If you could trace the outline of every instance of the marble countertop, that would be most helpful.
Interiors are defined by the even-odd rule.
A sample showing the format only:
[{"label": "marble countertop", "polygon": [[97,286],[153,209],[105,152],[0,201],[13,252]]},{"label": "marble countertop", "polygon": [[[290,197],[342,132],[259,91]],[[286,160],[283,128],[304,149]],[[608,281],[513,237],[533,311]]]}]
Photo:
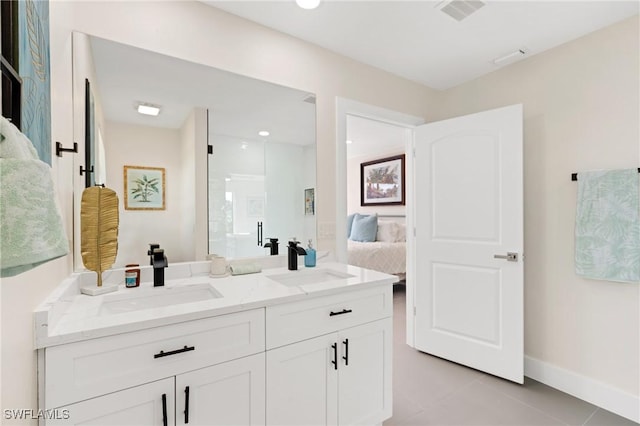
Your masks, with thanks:
[{"label": "marble countertop", "polygon": [[[288,271],[286,267],[265,268],[259,273],[213,278],[209,276],[209,262],[192,262],[172,265],[165,270],[165,287],[153,287],[152,270],[149,266],[142,267],[141,287],[129,288],[124,287],[124,270],[118,269],[105,272],[103,278],[105,285],[118,284],[118,291],[96,296],[80,294],[80,288],[95,281],[95,273],[87,272],[73,274],[61,283],[34,312],[34,344],[36,349],[193,320],[319,296],[332,294],[379,285],[389,285],[396,281],[394,276],[345,264],[331,262],[318,264],[315,268],[300,267],[298,271]],[[105,305],[119,300],[141,298],[157,295],[161,292],[170,296],[190,289],[212,289],[218,297],[179,303],[168,302],[161,306],[123,311],[105,309]],[[297,274],[301,277],[323,271],[331,271],[343,274],[321,282],[298,285],[287,285],[273,279],[283,274]]]}]

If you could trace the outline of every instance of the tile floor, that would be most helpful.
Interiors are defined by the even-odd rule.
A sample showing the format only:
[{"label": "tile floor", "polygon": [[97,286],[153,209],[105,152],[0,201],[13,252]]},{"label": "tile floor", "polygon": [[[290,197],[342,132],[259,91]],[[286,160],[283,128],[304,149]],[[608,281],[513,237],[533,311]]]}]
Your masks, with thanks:
[{"label": "tile floor", "polygon": [[618,426],[638,424],[533,380],[525,378],[525,385],[518,385],[454,363],[416,351],[405,344],[405,285],[394,285],[394,314],[393,417],[384,422],[384,426],[469,425],[563,425]]}]

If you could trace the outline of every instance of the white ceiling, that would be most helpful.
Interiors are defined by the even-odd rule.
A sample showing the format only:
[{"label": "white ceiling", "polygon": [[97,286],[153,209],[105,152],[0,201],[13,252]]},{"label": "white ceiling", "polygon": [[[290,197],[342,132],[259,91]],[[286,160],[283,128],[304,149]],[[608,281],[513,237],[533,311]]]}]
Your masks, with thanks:
[{"label": "white ceiling", "polygon": [[[416,0],[412,1],[323,0],[318,10],[301,10],[293,0],[226,1],[206,0],[207,4],[308,41],[357,60],[436,89],[449,88],[499,69],[492,60],[522,47],[531,56],[636,14],[639,10],[639,1],[491,1],[460,23],[434,7],[439,1]],[[306,93],[258,81],[108,41],[92,38],[99,88],[106,116],[109,120],[164,127],[178,128],[194,106],[209,108],[215,115],[213,121],[217,133],[245,140],[258,140],[257,131],[264,128],[273,129],[271,139],[283,142],[310,143],[307,130],[315,128],[313,105],[300,102]],[[347,149],[350,157],[393,150],[396,130],[369,120],[350,120],[347,136],[355,142]],[[163,105],[160,117],[146,117],[133,112],[135,100]],[[290,117],[284,124],[281,117]],[[282,101],[284,107],[275,107]],[[291,126],[292,122],[305,124]]]},{"label": "white ceiling", "polygon": [[[440,90],[450,88],[498,69],[493,60],[524,47],[531,56],[639,13],[638,0],[617,1],[486,1],[485,5],[467,18],[459,22],[434,7],[441,1],[416,0],[412,1],[323,0],[316,10],[304,10],[296,6],[294,0],[225,1],[207,0],[204,3],[326,48],[378,68]],[[512,63],[508,61],[500,66]]]}]

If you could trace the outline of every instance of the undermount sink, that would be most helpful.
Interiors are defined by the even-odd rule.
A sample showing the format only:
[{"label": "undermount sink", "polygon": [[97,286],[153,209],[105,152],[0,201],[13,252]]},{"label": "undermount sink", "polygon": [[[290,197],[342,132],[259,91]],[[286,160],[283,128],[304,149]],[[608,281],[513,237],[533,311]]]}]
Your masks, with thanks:
[{"label": "undermount sink", "polygon": [[275,275],[270,275],[269,278],[283,285],[292,286],[314,284],[342,279],[351,278],[355,276],[353,275],[342,272],[326,269],[315,269],[311,270],[305,269],[306,270],[292,271],[287,273]]},{"label": "undermount sink", "polygon": [[128,294],[117,294],[105,296],[100,307],[99,315],[109,315],[175,305],[220,298],[223,296],[208,283],[179,286],[168,286],[144,288],[127,289]]}]

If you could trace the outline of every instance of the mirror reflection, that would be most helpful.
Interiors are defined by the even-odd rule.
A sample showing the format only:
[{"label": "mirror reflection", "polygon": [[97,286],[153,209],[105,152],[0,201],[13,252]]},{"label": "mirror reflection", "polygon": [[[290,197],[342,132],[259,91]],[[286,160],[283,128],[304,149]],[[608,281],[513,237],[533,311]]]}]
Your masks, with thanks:
[{"label": "mirror reflection", "polygon": [[[270,250],[264,246],[272,238],[279,238],[282,249],[293,236],[304,242],[316,238],[315,206],[309,208],[309,189],[315,190],[316,177],[315,116],[315,98],[313,94],[257,80],[198,64],[83,34],[74,34],[74,87],[89,80],[94,106],[93,121],[100,140],[99,180],[117,192],[120,199],[119,251],[114,268],[131,263],[148,264],[146,252],[149,243],[157,243],[164,248],[170,263],[205,259],[207,254],[212,253],[234,258],[268,255]],[[125,194],[125,165],[164,171],[164,209],[146,209],[133,194]],[[158,115],[143,115],[136,110],[140,104],[159,108]],[[75,101],[77,111],[73,116],[84,120],[84,102]],[[143,182],[143,173],[135,177]]]}]

